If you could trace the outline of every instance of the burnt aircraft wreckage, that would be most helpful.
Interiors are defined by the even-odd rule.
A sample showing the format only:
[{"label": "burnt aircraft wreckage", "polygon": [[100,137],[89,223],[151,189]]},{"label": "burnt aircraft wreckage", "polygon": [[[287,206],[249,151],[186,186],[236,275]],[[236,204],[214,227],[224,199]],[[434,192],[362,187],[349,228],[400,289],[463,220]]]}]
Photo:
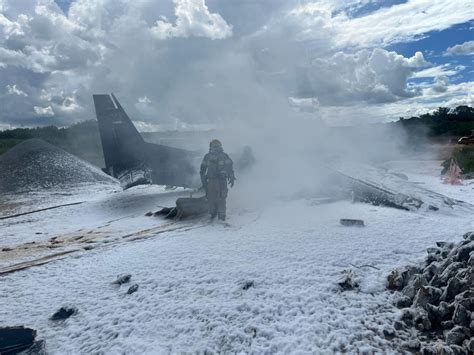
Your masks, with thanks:
[{"label": "burnt aircraft wreckage", "polygon": [[[99,94],[93,96],[105,161],[104,172],[118,179],[124,189],[143,184],[153,184],[193,188],[199,188],[201,184],[198,172],[201,154],[193,151],[157,144],[149,143],[144,140],[126,113],[117,99],[113,94]],[[343,168],[327,167],[329,179],[336,187],[338,197],[343,196],[357,201],[396,208],[408,211],[422,209],[434,211],[447,207],[452,208],[456,206],[470,209],[474,207],[461,201],[455,200],[423,188],[399,176],[371,166]],[[201,213],[206,210],[202,205],[206,200],[202,197],[193,199],[178,199],[177,203],[178,209],[170,209],[170,216],[187,215],[186,211],[180,211],[178,206],[183,205],[187,211],[195,209]],[[200,206],[193,206],[192,200]]]},{"label": "burnt aircraft wreckage", "polygon": [[162,145],[149,143],[144,140],[114,95],[93,95],[105,163],[104,172],[118,179],[124,189],[141,184],[153,184],[189,187],[197,187],[199,182],[197,178],[196,162],[201,156],[196,152],[180,149]]}]

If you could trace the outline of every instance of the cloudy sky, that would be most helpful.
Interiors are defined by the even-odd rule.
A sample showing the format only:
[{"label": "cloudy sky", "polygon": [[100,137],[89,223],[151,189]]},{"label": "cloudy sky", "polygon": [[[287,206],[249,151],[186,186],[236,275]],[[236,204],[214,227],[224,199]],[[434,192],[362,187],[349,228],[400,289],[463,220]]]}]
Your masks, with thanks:
[{"label": "cloudy sky", "polygon": [[439,106],[474,105],[474,6],[471,0],[143,0],[0,0],[0,129],[19,126],[68,125],[74,122],[94,118],[92,94],[114,92],[130,116],[145,129],[152,127],[202,127],[264,116],[269,121],[272,116],[289,110],[336,125],[385,121],[428,111]]}]

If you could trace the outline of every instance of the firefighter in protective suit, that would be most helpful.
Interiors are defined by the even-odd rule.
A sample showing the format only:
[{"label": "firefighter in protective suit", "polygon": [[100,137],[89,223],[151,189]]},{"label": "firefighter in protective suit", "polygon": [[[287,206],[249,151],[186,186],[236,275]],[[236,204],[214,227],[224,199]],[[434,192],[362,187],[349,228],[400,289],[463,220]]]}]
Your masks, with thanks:
[{"label": "firefighter in protective suit", "polygon": [[210,142],[209,152],[204,157],[200,169],[200,174],[203,187],[205,191],[209,206],[209,212],[212,219],[218,216],[219,220],[225,220],[226,216],[226,199],[228,191],[227,185],[234,186],[235,178],[233,168],[233,162],[229,156],[224,152],[221,142],[215,139]]}]

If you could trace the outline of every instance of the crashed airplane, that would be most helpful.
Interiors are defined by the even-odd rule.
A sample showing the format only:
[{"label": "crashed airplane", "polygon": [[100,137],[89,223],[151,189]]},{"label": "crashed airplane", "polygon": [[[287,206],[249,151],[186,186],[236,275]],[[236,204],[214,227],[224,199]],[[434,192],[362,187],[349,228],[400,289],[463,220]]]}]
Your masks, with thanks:
[{"label": "crashed airplane", "polygon": [[117,99],[113,94],[93,95],[105,163],[104,172],[118,179],[124,189],[141,184],[154,184],[187,187],[199,187],[200,183],[196,169],[200,155],[196,152],[146,142],[137,130]]},{"label": "crashed airplane", "polygon": [[[113,94],[99,94],[93,96],[105,161],[104,172],[118,179],[124,189],[143,184],[153,184],[193,188],[199,188],[201,185],[197,168],[200,162],[201,154],[197,152],[146,142],[140,134],[116,98]],[[410,211],[422,209],[431,211],[435,211],[446,207],[451,209],[455,206],[472,209],[471,205],[422,188],[413,183],[396,175],[371,166],[359,166],[350,168],[327,168],[331,183],[336,185],[338,197],[351,198],[352,200],[395,208]]]}]

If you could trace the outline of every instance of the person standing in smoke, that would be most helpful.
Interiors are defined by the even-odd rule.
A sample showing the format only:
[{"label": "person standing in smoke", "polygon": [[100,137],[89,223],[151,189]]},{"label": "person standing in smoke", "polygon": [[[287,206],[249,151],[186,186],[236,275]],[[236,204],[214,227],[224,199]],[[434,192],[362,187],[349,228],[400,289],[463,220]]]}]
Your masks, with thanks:
[{"label": "person standing in smoke", "polygon": [[200,174],[203,187],[205,191],[209,206],[209,212],[212,219],[218,216],[219,220],[225,221],[226,216],[226,201],[228,190],[227,184],[233,187],[235,180],[233,168],[233,162],[229,156],[224,151],[221,142],[215,139],[210,142],[209,152],[204,157],[200,169]]}]

